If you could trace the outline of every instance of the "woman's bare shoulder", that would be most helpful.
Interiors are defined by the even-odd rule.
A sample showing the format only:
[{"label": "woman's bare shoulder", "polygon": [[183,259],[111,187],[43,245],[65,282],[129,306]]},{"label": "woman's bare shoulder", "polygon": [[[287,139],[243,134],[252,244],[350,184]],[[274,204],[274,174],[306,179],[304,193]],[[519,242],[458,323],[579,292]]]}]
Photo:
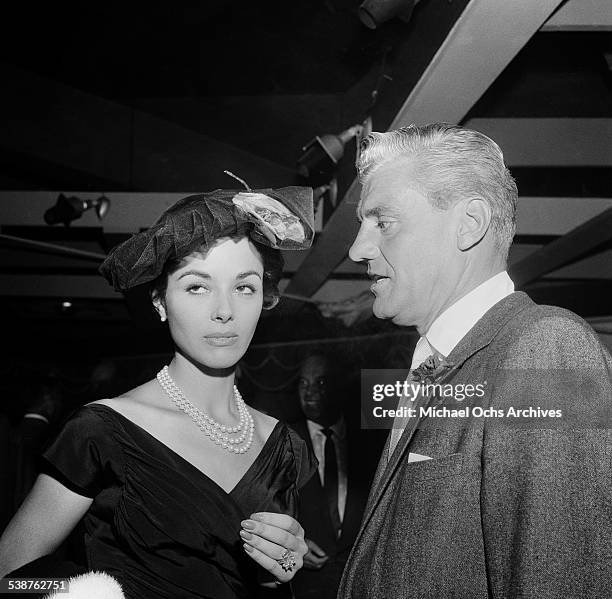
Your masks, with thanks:
[{"label": "woman's bare shoulder", "polygon": [[251,408],[251,414],[252,414],[255,426],[255,429],[261,431],[261,435],[263,439],[267,439],[274,429],[279,420],[270,415]]},{"label": "woman's bare shoulder", "polygon": [[111,398],[105,398],[91,402],[86,405],[104,405],[116,411],[125,415],[135,411],[138,412],[146,411],[157,408],[165,408],[166,404],[156,380],[153,379],[128,391],[119,396]]}]

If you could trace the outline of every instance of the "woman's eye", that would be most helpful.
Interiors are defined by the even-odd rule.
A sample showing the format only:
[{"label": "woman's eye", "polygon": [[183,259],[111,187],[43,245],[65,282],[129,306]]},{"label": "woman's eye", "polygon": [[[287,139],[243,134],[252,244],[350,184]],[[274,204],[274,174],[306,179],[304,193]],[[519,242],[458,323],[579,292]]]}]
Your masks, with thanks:
[{"label": "woman's eye", "polygon": [[190,293],[195,294],[202,294],[208,292],[207,288],[202,285],[198,284],[194,284],[187,287],[187,291]]},{"label": "woman's eye", "polygon": [[255,287],[251,285],[248,285],[244,284],[246,285],[241,285],[236,288],[239,293],[245,295],[251,295],[255,293],[256,291]]}]

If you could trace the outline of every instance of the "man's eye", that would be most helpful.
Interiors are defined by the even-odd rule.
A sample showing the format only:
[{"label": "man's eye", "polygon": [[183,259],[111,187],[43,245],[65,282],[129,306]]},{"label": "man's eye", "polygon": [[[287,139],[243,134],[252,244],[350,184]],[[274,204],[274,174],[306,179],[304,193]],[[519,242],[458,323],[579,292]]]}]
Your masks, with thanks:
[{"label": "man's eye", "polygon": [[378,220],[376,225],[380,230],[384,231],[388,230],[393,223],[392,221],[382,221]]}]

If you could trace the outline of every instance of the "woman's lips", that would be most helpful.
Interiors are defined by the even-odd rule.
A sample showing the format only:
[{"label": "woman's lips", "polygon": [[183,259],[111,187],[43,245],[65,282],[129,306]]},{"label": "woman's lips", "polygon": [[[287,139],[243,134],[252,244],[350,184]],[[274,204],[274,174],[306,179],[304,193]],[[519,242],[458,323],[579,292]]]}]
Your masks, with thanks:
[{"label": "woman's lips", "polygon": [[230,346],[236,343],[238,339],[238,335],[208,335],[204,337],[206,342],[210,345],[214,347],[221,347]]}]

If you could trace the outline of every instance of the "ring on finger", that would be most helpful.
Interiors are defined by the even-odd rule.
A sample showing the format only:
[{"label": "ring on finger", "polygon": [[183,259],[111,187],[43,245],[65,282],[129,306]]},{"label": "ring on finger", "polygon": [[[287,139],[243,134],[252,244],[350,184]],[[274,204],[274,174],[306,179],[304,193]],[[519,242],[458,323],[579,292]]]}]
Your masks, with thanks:
[{"label": "ring on finger", "polygon": [[297,564],[296,559],[296,554],[292,551],[286,548],[280,559],[276,560],[277,562],[285,572],[292,572]]}]

